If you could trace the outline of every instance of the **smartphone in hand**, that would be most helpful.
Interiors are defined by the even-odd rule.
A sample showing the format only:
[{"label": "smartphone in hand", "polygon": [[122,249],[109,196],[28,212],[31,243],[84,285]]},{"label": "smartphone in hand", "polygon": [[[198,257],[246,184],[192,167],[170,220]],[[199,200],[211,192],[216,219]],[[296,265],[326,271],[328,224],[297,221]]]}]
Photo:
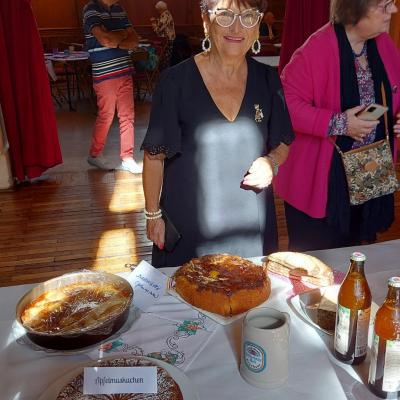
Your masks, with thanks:
[{"label": "smartphone in hand", "polygon": [[363,110],[357,113],[356,116],[360,119],[367,121],[374,121],[379,119],[384,113],[388,111],[388,107],[383,106],[375,103],[368,106]]}]

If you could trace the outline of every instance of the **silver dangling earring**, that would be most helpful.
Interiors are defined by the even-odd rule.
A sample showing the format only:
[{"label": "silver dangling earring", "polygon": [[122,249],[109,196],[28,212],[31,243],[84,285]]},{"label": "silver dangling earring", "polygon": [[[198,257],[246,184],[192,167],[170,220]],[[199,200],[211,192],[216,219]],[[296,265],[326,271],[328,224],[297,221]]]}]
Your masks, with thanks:
[{"label": "silver dangling earring", "polygon": [[261,51],[261,44],[258,38],[253,42],[251,49],[252,49],[252,53],[256,55],[257,54]]},{"label": "silver dangling earring", "polygon": [[211,42],[207,33],[202,41],[202,50],[206,53],[208,53],[211,49]]}]

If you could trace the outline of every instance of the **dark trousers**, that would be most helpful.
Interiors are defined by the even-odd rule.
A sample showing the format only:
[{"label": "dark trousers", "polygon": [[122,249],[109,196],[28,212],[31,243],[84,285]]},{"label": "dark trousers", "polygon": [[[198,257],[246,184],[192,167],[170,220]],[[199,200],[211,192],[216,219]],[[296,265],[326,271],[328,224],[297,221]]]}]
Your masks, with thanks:
[{"label": "dark trousers", "polygon": [[356,237],[359,235],[353,234],[345,235],[336,227],[328,225],[327,218],[314,218],[302,212],[285,202],[284,204],[289,240],[289,250],[302,252],[307,251],[353,246],[360,244]]}]

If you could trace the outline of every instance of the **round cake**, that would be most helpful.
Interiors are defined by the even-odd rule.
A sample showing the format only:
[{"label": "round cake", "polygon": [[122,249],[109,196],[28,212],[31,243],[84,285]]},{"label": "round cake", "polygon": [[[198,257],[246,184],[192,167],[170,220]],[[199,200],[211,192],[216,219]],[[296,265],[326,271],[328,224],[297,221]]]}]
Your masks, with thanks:
[{"label": "round cake", "polygon": [[83,373],[79,374],[66,385],[62,389],[55,400],[183,400],[183,396],[178,385],[165,369],[150,361],[150,360],[138,358],[121,358],[117,359],[100,361],[97,366],[102,367],[142,367],[157,366],[157,379],[158,393],[154,394],[142,394],[138,393],[134,394],[96,395],[83,395]]},{"label": "round cake", "polygon": [[124,288],[117,284],[104,282],[79,282],[45,292],[29,304],[23,311],[21,315],[21,320],[24,326],[36,332],[45,333],[58,333],[84,330],[101,324],[115,315],[123,311],[131,300],[132,296],[132,291]]},{"label": "round cake", "polygon": [[174,275],[175,287],[176,292],[186,301],[196,307],[225,316],[230,316],[244,312],[262,303],[269,298],[271,288],[266,269],[238,256],[223,254],[214,254],[192,259],[177,270]]}]

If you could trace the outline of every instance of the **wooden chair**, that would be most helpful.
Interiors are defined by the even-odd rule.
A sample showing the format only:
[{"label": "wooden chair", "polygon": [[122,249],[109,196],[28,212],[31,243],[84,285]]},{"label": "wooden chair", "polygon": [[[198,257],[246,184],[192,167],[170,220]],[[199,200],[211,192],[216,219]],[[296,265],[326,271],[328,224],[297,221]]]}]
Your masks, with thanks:
[{"label": "wooden chair", "polygon": [[157,82],[161,71],[160,66],[163,65],[163,61],[168,43],[168,39],[164,37],[156,37],[150,41],[151,45],[155,50],[158,59],[157,63],[154,68],[148,71],[149,80],[151,88],[152,92]]},{"label": "wooden chair", "polygon": [[66,81],[62,78],[60,79],[57,75],[54,69],[53,63],[47,59],[46,63],[46,67],[48,74],[50,86],[51,95],[55,103],[61,108],[64,103],[69,103],[65,92]]},{"label": "wooden chair", "polygon": [[152,86],[150,80],[150,76],[143,64],[148,61],[149,55],[147,51],[141,49],[133,52],[131,56],[133,62],[134,68],[133,76],[135,92],[135,96],[138,101],[143,101],[148,93],[150,96],[152,92]]}]

